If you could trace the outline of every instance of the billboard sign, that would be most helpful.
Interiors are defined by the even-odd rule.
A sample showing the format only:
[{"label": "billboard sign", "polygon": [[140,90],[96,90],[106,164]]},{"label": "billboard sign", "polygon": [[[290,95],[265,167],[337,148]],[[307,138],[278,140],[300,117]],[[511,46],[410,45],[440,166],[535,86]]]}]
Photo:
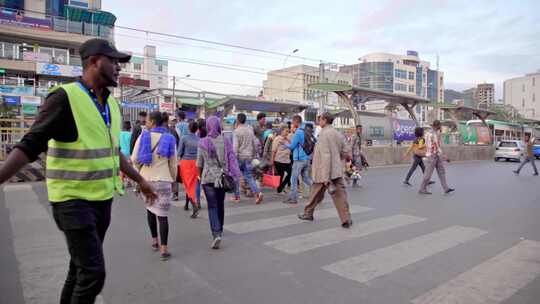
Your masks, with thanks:
[{"label": "billboard sign", "polygon": [[392,126],[393,124],[394,140],[399,141],[411,141],[415,139],[414,131],[416,127],[416,123],[412,120],[398,119],[393,119]]},{"label": "billboard sign", "polygon": [[159,104],[159,111],[164,112],[166,112],[172,115],[174,114],[174,103],[170,102],[160,101]]},{"label": "billboard sign", "polygon": [[0,24],[12,25],[22,27],[45,30],[52,30],[52,23],[50,19],[43,19],[31,17],[24,16],[22,12],[18,11],[16,12],[14,11],[0,10]]},{"label": "billboard sign", "polygon": [[36,73],[42,75],[60,76],[69,77],[78,77],[82,75],[82,67],[80,66],[65,65],[46,63],[42,63],[38,62],[36,65]]},{"label": "billboard sign", "polygon": [[16,96],[4,95],[2,98],[5,105],[10,106],[19,106],[20,104],[21,98],[20,96]]},{"label": "billboard sign", "polygon": [[0,86],[0,94],[15,95],[34,95],[33,92],[33,87],[25,86],[9,86],[5,85],[7,86]]},{"label": "billboard sign", "polygon": [[51,62],[51,57],[49,54],[36,52],[23,52],[23,60],[27,61],[42,62],[48,63]]}]

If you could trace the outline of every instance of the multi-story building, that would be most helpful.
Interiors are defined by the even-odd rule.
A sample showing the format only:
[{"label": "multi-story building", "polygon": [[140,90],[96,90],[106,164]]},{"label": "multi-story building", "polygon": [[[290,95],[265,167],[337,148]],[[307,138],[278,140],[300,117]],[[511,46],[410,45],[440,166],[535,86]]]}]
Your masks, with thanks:
[{"label": "multi-story building", "polygon": [[526,118],[540,120],[540,70],[536,71],[538,72],[527,74],[525,76],[509,79],[504,82],[504,104],[511,105],[518,110],[519,114]]},{"label": "multi-story building", "polygon": [[10,1],[0,1],[0,45],[0,95],[29,96],[38,96],[42,98],[46,95],[49,88],[57,84],[71,81],[82,74],[81,60],[78,51],[80,45],[88,39],[98,37],[114,42],[113,31],[116,18],[113,14],[101,10],[101,1],[79,0],[75,1],[55,0],[14,0]]},{"label": "multi-story building", "polygon": [[480,84],[477,86],[476,93],[476,97],[477,105],[482,107],[484,108],[488,108],[494,104],[495,102],[495,88],[494,84],[493,84],[483,83],[485,84]]},{"label": "multi-story building", "polygon": [[[429,62],[420,60],[417,51],[407,51],[407,55],[401,55],[385,53],[373,53],[359,58],[360,63],[341,67],[339,71],[350,72],[352,75],[352,82],[354,86],[374,89],[394,93],[419,96],[430,100],[435,103],[444,103],[444,77],[443,72],[431,69]],[[430,106],[420,106],[416,108],[418,119],[421,123],[427,123]],[[373,108],[379,112],[385,103],[384,101],[369,101],[364,105],[366,110]],[[441,120],[442,114],[437,111],[437,117]],[[400,112],[398,116],[406,115]]]},{"label": "multi-story building", "polygon": [[339,71],[323,66],[317,67],[305,65],[298,65],[282,69],[268,72],[267,78],[263,83],[263,90],[264,96],[267,100],[284,101],[294,101],[303,102],[317,108],[321,106],[333,108],[338,106],[338,97],[334,94],[329,94],[326,92],[310,89],[309,85],[315,83],[327,83],[352,84],[352,75],[348,73]]},{"label": "multi-story building", "polygon": [[122,64],[121,76],[136,79],[148,80],[150,89],[161,88],[167,88],[169,79],[168,72],[168,60],[156,59],[156,47],[148,45],[144,47],[143,56],[133,55],[129,63]]}]

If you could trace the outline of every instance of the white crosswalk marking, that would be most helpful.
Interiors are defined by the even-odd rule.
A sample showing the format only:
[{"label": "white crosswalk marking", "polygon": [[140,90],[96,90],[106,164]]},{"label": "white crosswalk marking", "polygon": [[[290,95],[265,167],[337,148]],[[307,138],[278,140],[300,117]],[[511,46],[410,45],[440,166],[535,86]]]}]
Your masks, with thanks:
[{"label": "white crosswalk marking", "polygon": [[346,230],[339,228],[333,228],[314,232],[266,242],[265,245],[269,246],[289,254],[295,254],[311,250],[317,248],[331,245],[358,238],[408,225],[424,221],[426,219],[413,216],[405,215],[396,215],[394,216],[380,218],[361,223],[355,223],[350,229]]},{"label": "white crosswalk marking", "polygon": [[349,258],[323,267],[322,269],[352,280],[363,283],[387,274],[431,256],[449,249],[458,245],[477,238],[487,233],[479,229],[459,226],[453,226],[448,228],[431,233],[363,254],[359,256]]},{"label": "white crosswalk marking", "polygon": [[[260,205],[255,205],[236,207],[225,207],[225,216],[241,215],[260,212],[267,211],[286,209],[295,209],[298,207],[290,204],[284,204],[280,202],[276,202],[274,203],[268,203]],[[201,211],[200,217],[207,218],[208,216],[207,212]]]},{"label": "white crosswalk marking", "polygon": [[429,304],[433,303],[442,304],[498,304],[506,300],[540,275],[540,242],[526,240],[521,242],[507,250],[460,275],[448,282],[417,298],[412,301],[413,304]]},{"label": "white crosswalk marking", "polygon": [[57,303],[61,289],[67,273],[67,268],[69,259],[65,242],[55,225],[54,221],[41,204],[29,184],[24,185],[10,186],[5,187],[5,204],[9,211],[13,235],[14,250],[19,264],[19,270],[25,303]]},{"label": "white crosswalk marking", "polygon": [[[294,215],[289,215],[270,218],[256,220],[225,225],[224,228],[232,232],[240,234],[258,231],[260,231],[283,227],[296,224],[305,223],[297,218],[297,215],[293,214]],[[328,219],[337,217],[337,211],[333,208],[329,208],[316,211],[315,216],[316,220]],[[350,210],[351,214],[366,212],[373,209],[360,206],[351,206]]]}]

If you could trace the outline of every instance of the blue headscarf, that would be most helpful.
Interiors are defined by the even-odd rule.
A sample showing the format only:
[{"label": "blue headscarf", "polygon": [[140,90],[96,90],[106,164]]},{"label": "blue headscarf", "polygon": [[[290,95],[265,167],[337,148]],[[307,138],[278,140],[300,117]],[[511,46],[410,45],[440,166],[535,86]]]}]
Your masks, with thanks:
[{"label": "blue headscarf", "polygon": [[170,134],[168,129],[164,127],[158,127],[152,129],[149,131],[146,130],[141,134],[137,159],[138,163],[144,165],[148,166],[152,164],[152,155],[151,132],[161,133],[162,135],[157,145],[157,153],[160,157],[169,158],[175,154],[176,140],[174,136]]}]

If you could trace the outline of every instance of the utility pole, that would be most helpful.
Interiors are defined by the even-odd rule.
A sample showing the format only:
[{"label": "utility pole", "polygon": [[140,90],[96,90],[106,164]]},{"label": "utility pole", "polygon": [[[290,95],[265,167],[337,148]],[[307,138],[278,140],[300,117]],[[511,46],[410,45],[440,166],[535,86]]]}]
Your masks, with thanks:
[{"label": "utility pole", "polygon": [[175,92],[176,78],[177,77],[173,76],[173,80],[172,95],[172,102],[174,106],[173,110],[173,114],[178,106],[176,102],[175,96]]},{"label": "utility pole", "polygon": [[[320,99],[319,104],[320,108],[319,110],[320,114],[324,113],[325,111],[325,104],[324,99],[325,97],[323,92],[319,90],[318,95]],[[323,83],[325,82],[325,78],[324,63],[321,61],[319,65],[319,83]]]}]

